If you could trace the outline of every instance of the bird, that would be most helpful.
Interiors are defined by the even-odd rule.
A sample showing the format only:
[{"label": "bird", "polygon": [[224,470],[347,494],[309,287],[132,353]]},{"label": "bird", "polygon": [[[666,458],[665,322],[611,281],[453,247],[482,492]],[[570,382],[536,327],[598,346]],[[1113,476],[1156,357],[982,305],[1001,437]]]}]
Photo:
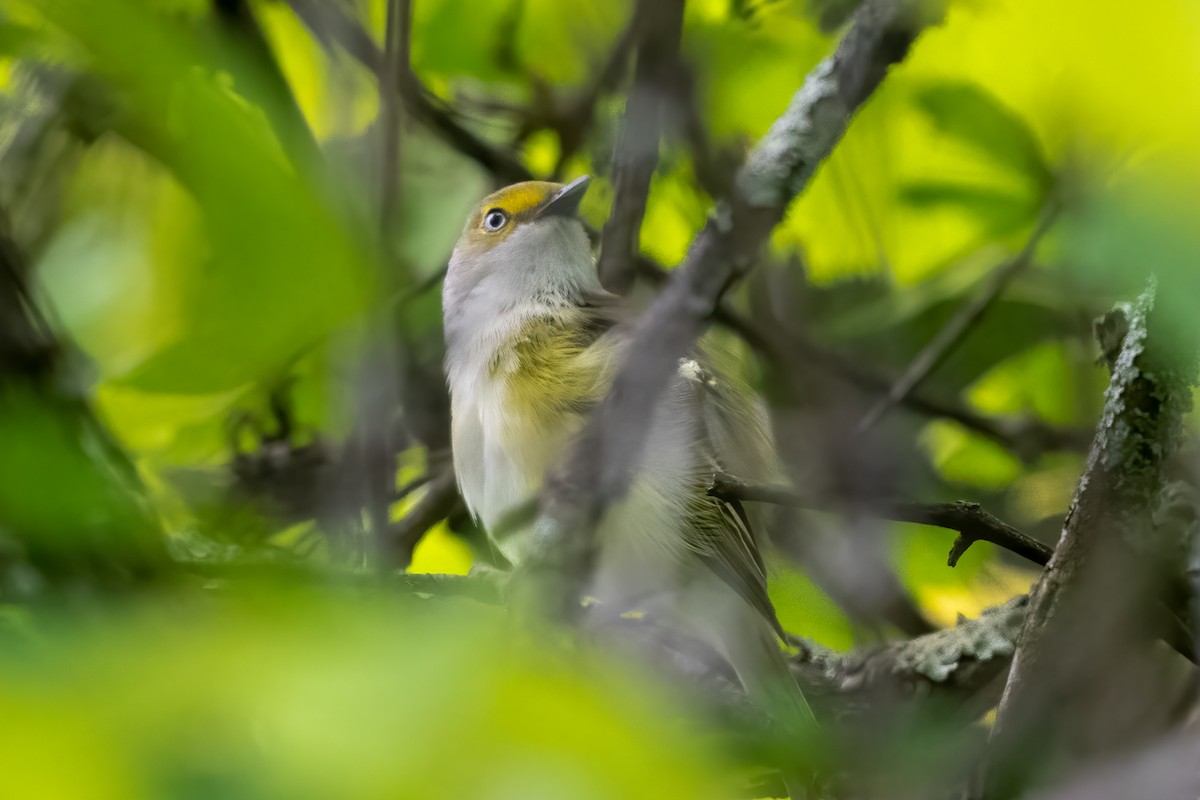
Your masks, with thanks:
[{"label": "bird", "polygon": [[[577,210],[591,180],[585,175],[567,184],[531,180],[502,188],[484,198],[469,215],[449,261],[443,285],[446,378],[450,394],[453,465],[463,500],[500,552],[515,567],[541,557],[556,540],[540,525],[508,526],[512,513],[537,499],[547,478],[579,435],[591,409],[604,399],[630,342],[631,312],[625,300],[605,291],[598,276],[591,243]],[[779,469],[766,415],[752,391],[717,366],[719,357],[702,347],[679,361],[668,389],[655,409],[625,497],[611,506],[595,532],[599,553],[587,594],[622,612],[632,604],[655,608],[710,641],[770,718],[813,723],[812,712],[789,673],[780,642],[785,636],[768,594],[760,528],[739,504],[710,496],[706,488],[713,473],[726,472],[752,482],[772,477]]]}]

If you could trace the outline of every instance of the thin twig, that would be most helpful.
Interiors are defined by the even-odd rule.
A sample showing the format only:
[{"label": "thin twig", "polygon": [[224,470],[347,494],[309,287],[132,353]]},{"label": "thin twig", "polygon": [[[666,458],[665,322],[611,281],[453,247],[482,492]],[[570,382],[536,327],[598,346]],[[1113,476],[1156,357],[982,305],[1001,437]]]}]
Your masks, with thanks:
[{"label": "thin twig", "polygon": [[683,0],[640,0],[635,13],[639,33],[635,82],[627,101],[622,133],[613,168],[614,196],[611,215],[603,230],[600,255],[597,267],[600,280],[609,291],[624,295],[633,283],[640,231],[652,177],[657,165],[659,142],[665,126],[665,116],[670,112],[669,89],[677,70],[684,4]]},{"label": "thin twig", "polygon": [[[529,180],[532,175],[508,149],[493,145],[461,125],[442,101],[434,96],[409,69],[405,68],[398,79],[398,88],[405,100],[409,112],[460,153],[471,159],[503,181],[510,182]],[[384,54],[367,32],[344,11],[340,4],[315,0],[287,0],[298,18],[327,49],[336,45],[378,75],[384,70]]]},{"label": "thin twig", "polygon": [[[623,76],[637,37],[638,19],[635,13],[612,46],[602,66],[596,70],[594,79],[572,99],[567,102],[565,112],[553,114],[539,126],[532,120],[526,123],[524,134],[528,136],[540,127],[550,127],[558,134],[560,151],[551,175],[552,181],[560,179],[567,163],[579,151],[595,121],[597,105],[602,97],[614,90]],[[528,115],[529,109],[521,109]],[[553,98],[553,92],[547,96]]]},{"label": "thin twig", "polygon": [[803,509],[840,512],[861,511],[890,520],[915,523],[948,529],[959,533],[948,555],[947,566],[954,567],[965,552],[976,541],[992,542],[1043,567],[1048,562],[1053,551],[1050,547],[1028,536],[982,509],[977,503],[963,502],[925,504],[908,502],[875,503],[865,507],[851,507],[826,500],[804,497],[785,487],[748,484],[733,476],[717,472],[710,480],[708,491],[710,495],[724,499],[768,503]]},{"label": "thin twig", "polygon": [[388,533],[391,499],[394,492],[397,447],[391,420],[399,401],[395,375],[404,377],[400,362],[404,355],[397,352],[391,306],[383,299],[393,296],[400,265],[389,246],[402,192],[401,158],[403,105],[399,85],[403,75],[409,71],[411,20],[411,0],[389,0],[386,13],[384,54],[378,75],[380,102],[380,149],[377,163],[379,232],[383,256],[379,278],[383,289],[369,319],[369,338],[361,357],[358,407],[359,419],[356,432],[358,458],[361,462],[364,504],[370,525],[375,561],[382,570],[385,562],[380,556]]},{"label": "thin twig", "polygon": [[430,479],[425,494],[405,515],[390,526],[385,544],[389,552],[385,554],[385,559],[389,564],[404,568],[411,562],[414,549],[426,532],[439,522],[452,515],[462,502],[458,492],[454,475],[449,469]]},{"label": "thin twig", "polygon": [[379,77],[381,132],[380,213],[381,229],[386,233],[393,219],[400,197],[401,124],[403,108],[399,91],[401,76],[410,70],[411,32],[411,0],[389,0],[385,28],[385,51]]},{"label": "thin twig", "polygon": [[1056,215],[1057,205],[1051,202],[1042,213],[1032,233],[1019,253],[1001,265],[993,272],[987,285],[979,295],[963,304],[954,315],[937,333],[914,358],[901,376],[891,387],[887,394],[871,407],[856,427],[856,433],[862,433],[873,427],[898,403],[902,401],[940,364],[979,321],[1015,276],[1030,264],[1037,246],[1051,225]]},{"label": "thin twig", "polygon": [[[1081,428],[1067,428],[1055,426],[1035,417],[1007,418],[992,418],[979,413],[959,402],[936,399],[913,389],[899,403],[918,414],[949,419],[1013,452],[1026,463],[1032,463],[1047,451],[1084,452],[1090,442],[1091,432]],[[790,332],[786,345],[764,331],[759,325],[736,310],[727,298],[722,298],[712,320],[737,336],[762,358],[775,363],[784,363],[784,349],[790,351],[789,357],[799,354],[831,374],[866,392],[876,394],[888,391],[895,380],[847,355],[834,351],[796,331]],[[669,278],[669,273],[647,256],[639,255],[637,261],[639,274],[656,285],[663,285]]]}]

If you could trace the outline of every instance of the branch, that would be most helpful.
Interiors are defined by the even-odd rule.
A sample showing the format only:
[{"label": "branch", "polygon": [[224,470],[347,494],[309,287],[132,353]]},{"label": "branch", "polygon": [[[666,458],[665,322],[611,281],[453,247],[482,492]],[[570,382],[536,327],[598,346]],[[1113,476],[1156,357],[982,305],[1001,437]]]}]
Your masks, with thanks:
[{"label": "branch", "polygon": [[[63,580],[61,587],[77,592],[90,582],[109,588],[149,587],[167,574],[167,554],[158,520],[145,507],[138,470],[96,414],[85,395],[69,355],[69,344],[60,341],[28,288],[29,262],[9,231],[7,209],[0,209],[0,439],[0,471],[16,484],[8,487],[0,530],[20,543],[20,558],[29,560],[39,587],[46,579]],[[48,517],[44,505],[20,495],[51,489],[62,507]],[[79,485],[54,486],[47,482],[52,470]],[[0,590],[7,579],[0,575]]]},{"label": "branch", "polygon": [[[543,511],[551,526],[571,547],[564,555],[568,578],[589,573],[594,553],[594,528],[610,504],[624,494],[638,458],[656,403],[675,373],[675,362],[692,348],[725,290],[749,269],[761,245],[846,130],[853,115],[882,80],[890,66],[904,57],[917,34],[931,21],[916,11],[924,3],[874,1],[864,5],[834,53],[813,70],[786,110],[750,154],[738,174],[734,196],[730,203],[720,203],[691,247],[687,259],[633,330],[627,355],[606,398],[594,414],[559,471],[550,481],[553,490]],[[563,603],[570,615],[578,602]]]},{"label": "branch", "polygon": [[1192,800],[1200,795],[1200,732],[1193,727],[1177,733],[1135,755],[1103,764],[1053,789],[1032,795],[1030,800],[1127,800],[1131,798],[1155,798],[1159,800]]},{"label": "branch", "polygon": [[383,543],[384,559],[388,564],[404,568],[411,562],[414,549],[427,530],[453,514],[462,502],[458,492],[453,471],[447,470],[429,480],[425,495],[402,517],[389,526]]},{"label": "branch", "polygon": [[1019,595],[1003,604],[984,610],[976,620],[961,620],[958,626],[906,640],[840,654],[804,639],[792,639],[800,652],[791,658],[792,670],[805,694],[837,718],[862,717],[888,700],[920,698],[924,702],[960,708],[973,720],[995,704],[1002,686],[999,680],[1008,669],[1026,613],[1028,597]]},{"label": "branch", "polygon": [[635,82],[627,101],[621,140],[617,150],[613,171],[614,195],[611,215],[602,233],[600,255],[597,267],[600,280],[607,289],[618,294],[626,294],[633,281],[640,231],[652,177],[657,165],[659,142],[670,105],[670,87],[678,70],[678,59],[684,8],[684,0],[640,0],[635,13],[635,25],[639,33]]},{"label": "branch", "polygon": [[[517,182],[531,179],[531,174],[511,152],[486,141],[458,123],[449,109],[425,87],[411,70],[406,68],[399,77],[398,88],[405,100],[408,110],[453,148],[505,182]],[[341,4],[316,0],[287,0],[293,11],[319,42],[328,49],[335,45],[382,78],[384,61],[384,54],[366,31],[344,12]]]},{"label": "branch", "polygon": [[516,140],[521,141],[539,129],[549,128],[558,135],[560,151],[549,179],[560,180],[566,164],[582,147],[595,121],[597,105],[603,96],[613,91],[623,77],[637,38],[640,19],[635,13],[615,41],[602,65],[596,69],[594,79],[565,103],[556,101],[556,93],[548,90],[541,81],[534,79],[535,98],[542,98],[548,110],[541,114],[528,107],[512,109],[525,117]]},{"label": "branch", "polygon": [[[997,681],[1007,671],[1026,612],[1028,598],[1022,595],[985,610],[974,620],[963,619],[954,627],[913,638],[839,653],[802,637],[788,637],[797,652],[789,658],[791,670],[806,696],[813,699],[827,716],[845,721],[863,717],[890,700],[918,700],[941,708],[958,707],[972,720],[994,706],[1002,686]],[[652,615],[638,617],[622,616],[603,620],[594,633],[614,632],[618,638],[603,638],[605,644],[617,644],[639,658],[664,666],[673,680],[683,676],[717,694],[712,698],[718,705],[741,705],[745,694],[736,678],[725,673],[724,661],[703,642],[680,632],[677,626],[660,624]],[[393,585],[404,591],[436,598],[468,598],[488,604],[504,604],[504,598],[495,581],[482,576],[398,574]],[[199,564],[201,574],[220,576],[222,568]],[[363,580],[368,576],[360,572],[344,574],[348,580]]]},{"label": "branch", "polygon": [[1042,566],[1048,562],[1053,551],[1050,547],[1026,535],[982,509],[977,503],[962,502],[926,504],[903,502],[873,504],[863,508],[848,509],[846,505],[803,497],[784,487],[751,485],[727,474],[715,473],[710,480],[708,494],[722,499],[761,502],[803,509],[840,512],[861,510],[888,520],[915,523],[948,529],[959,533],[949,553],[947,564],[953,568],[970,546],[977,541],[991,542]]},{"label": "branch", "polygon": [[1160,608],[1165,574],[1179,565],[1170,563],[1179,547],[1154,534],[1152,518],[1164,484],[1164,468],[1177,449],[1183,414],[1191,405],[1191,385],[1196,378],[1195,343],[1179,351],[1166,341],[1169,330],[1162,314],[1154,314],[1156,288],[1151,284],[1134,306],[1121,309],[1128,322],[1121,347],[1111,365],[1112,377],[1086,469],[1081,478],[1056,551],[1031,596],[1030,611],[993,732],[994,764],[988,779],[997,790],[1025,769],[1030,738],[1051,737],[1063,755],[1073,756],[1104,754],[1138,733],[1156,713],[1155,674],[1147,660],[1147,619]]},{"label": "branch", "polygon": [[381,230],[386,234],[399,203],[400,189],[398,177],[401,158],[401,125],[402,109],[398,85],[402,77],[411,71],[411,0],[389,0],[385,28],[385,48],[379,74],[379,91],[381,107],[382,137],[380,165],[380,208]]},{"label": "branch", "polygon": [[21,260],[16,245],[7,233],[8,221],[0,218],[0,382],[17,378],[41,381],[50,377],[59,359],[60,352],[49,325],[35,305],[25,284]]},{"label": "branch", "polygon": [[[1036,417],[994,418],[983,415],[958,402],[931,398],[914,389],[898,401],[914,413],[951,420],[1011,451],[1026,463],[1033,463],[1047,452],[1062,451],[1085,452],[1091,439],[1090,431],[1055,426]],[[796,331],[790,331],[786,344],[778,342],[755,322],[744,316],[723,297],[713,315],[713,321],[736,335],[761,357],[777,364],[785,364],[784,350],[791,351],[791,358],[799,354],[832,375],[866,392],[875,394],[888,392],[896,381],[848,356],[827,348]],[[639,254],[637,261],[639,274],[658,286],[669,280],[669,274],[648,257]]]},{"label": "branch", "polygon": [[874,426],[890,409],[903,400],[932,372],[979,321],[1015,276],[1029,265],[1038,244],[1052,223],[1057,211],[1057,205],[1052,203],[1041,215],[1033,232],[1020,252],[994,271],[986,287],[980,295],[962,305],[955,314],[937,333],[916,356],[902,375],[891,387],[886,396],[878,401],[864,416],[857,426],[857,432],[862,433]]}]

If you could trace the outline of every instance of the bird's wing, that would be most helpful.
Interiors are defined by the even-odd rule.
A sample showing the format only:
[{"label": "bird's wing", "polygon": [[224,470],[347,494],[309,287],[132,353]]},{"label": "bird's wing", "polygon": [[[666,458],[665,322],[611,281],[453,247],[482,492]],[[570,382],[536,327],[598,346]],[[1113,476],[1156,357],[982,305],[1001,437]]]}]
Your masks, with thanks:
[{"label": "bird's wing", "polygon": [[[767,593],[766,571],[757,537],[741,504],[709,496],[706,488],[714,472],[725,471],[751,481],[767,480],[776,473],[776,457],[763,412],[752,392],[739,382],[716,371],[704,355],[681,360],[678,377],[671,391],[681,392],[686,404],[692,408],[699,426],[697,471],[683,527],[687,547],[710,569],[756,610],[781,637],[783,632]],[[587,295],[580,304],[589,321],[589,338],[594,337],[588,353],[608,360],[606,371],[616,368],[614,356],[622,353],[632,312],[623,299],[602,291]],[[606,388],[611,380],[611,371],[602,383]]]},{"label": "bird's wing", "polygon": [[782,636],[783,632],[767,593],[767,578],[759,541],[741,504],[709,496],[706,488],[714,472],[728,471],[747,476],[752,480],[774,468],[775,456],[762,414],[749,390],[705,365],[701,357],[681,361],[679,386],[681,391],[689,392],[702,424],[699,434],[696,485],[685,533],[688,545],[713,572],[729,585]]}]

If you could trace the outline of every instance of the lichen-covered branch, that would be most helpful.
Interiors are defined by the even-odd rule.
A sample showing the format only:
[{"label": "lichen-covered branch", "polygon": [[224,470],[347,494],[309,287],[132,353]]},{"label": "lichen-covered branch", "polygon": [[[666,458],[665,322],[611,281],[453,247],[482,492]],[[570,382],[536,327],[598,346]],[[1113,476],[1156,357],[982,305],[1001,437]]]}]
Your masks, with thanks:
[{"label": "lichen-covered branch", "polygon": [[[571,544],[564,556],[568,574],[579,576],[589,572],[594,546],[592,531],[610,503],[623,495],[638,458],[653,409],[669,381],[676,363],[695,343],[729,285],[748,270],[767,236],[845,131],[853,115],[882,80],[888,68],[903,57],[918,34],[932,21],[928,3],[874,0],[860,7],[854,22],[833,53],[813,70],[786,110],[750,154],[737,177],[734,195],[729,202],[720,203],[691,247],[685,262],[634,328],[628,357],[618,372],[609,395],[593,415],[585,431],[551,482],[544,513],[552,528],[572,534],[562,538]],[[565,599],[575,591],[577,584],[566,587]],[[579,604],[568,600],[563,609],[573,609]]]},{"label": "lichen-covered branch", "polygon": [[1031,595],[1030,610],[1000,708],[993,740],[994,756],[990,779],[994,791],[1007,791],[1026,769],[1031,735],[1054,741],[1059,757],[1069,759],[1104,754],[1151,730],[1158,715],[1153,693],[1161,683],[1148,646],[1156,631],[1147,622],[1159,611],[1166,572],[1179,564],[1180,543],[1159,541],[1152,522],[1168,462],[1178,447],[1183,415],[1189,407],[1196,368],[1194,347],[1173,349],[1163,316],[1155,314],[1155,289],[1152,284],[1134,305],[1121,308],[1127,324],[1115,327],[1124,331],[1121,345],[1111,362],[1112,378],[1089,458],[1053,557]]},{"label": "lichen-covered branch", "polygon": [[800,652],[791,658],[792,671],[807,695],[834,717],[851,718],[890,700],[918,698],[963,710],[965,718],[973,719],[992,707],[999,697],[1026,612],[1027,598],[1023,595],[986,610],[976,619],[961,621],[956,627],[901,641],[841,654],[804,640],[793,640]]}]

